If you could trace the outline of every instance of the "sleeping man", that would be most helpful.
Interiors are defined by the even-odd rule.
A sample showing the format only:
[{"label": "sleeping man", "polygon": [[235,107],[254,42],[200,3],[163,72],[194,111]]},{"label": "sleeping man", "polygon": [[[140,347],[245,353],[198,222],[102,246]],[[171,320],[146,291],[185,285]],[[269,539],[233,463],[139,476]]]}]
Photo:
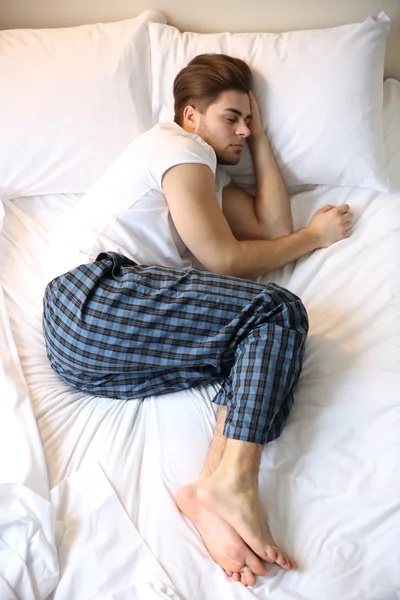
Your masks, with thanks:
[{"label": "sleeping man", "polygon": [[[178,507],[197,529],[213,559],[235,580],[253,586],[256,576],[266,573],[266,563],[276,563],[285,569],[296,569],[296,561],[274,543],[258,493],[258,474],[262,447],[281,434],[293,402],[292,389],[299,379],[308,327],[307,313],[299,298],[279,285],[255,283],[252,279],[286,264],[318,248],[326,247],[352,234],[352,216],[348,205],[327,206],[316,212],[308,226],[293,233],[289,199],[263,127],[252,89],[251,71],[244,61],[223,55],[199,55],[178,74],[174,82],[175,122],[161,123],[132,142],[82,201],[87,219],[85,229],[94,259],[52,280],[45,290],[43,323],[48,357],[52,366],[65,382],[87,393],[119,399],[157,395],[218,382],[222,385],[214,400],[218,407],[216,428],[204,469],[195,482],[178,490],[176,500]],[[246,141],[250,144],[256,176],[256,197],[235,186],[219,165],[237,165]],[[192,268],[188,251],[202,267]]]}]

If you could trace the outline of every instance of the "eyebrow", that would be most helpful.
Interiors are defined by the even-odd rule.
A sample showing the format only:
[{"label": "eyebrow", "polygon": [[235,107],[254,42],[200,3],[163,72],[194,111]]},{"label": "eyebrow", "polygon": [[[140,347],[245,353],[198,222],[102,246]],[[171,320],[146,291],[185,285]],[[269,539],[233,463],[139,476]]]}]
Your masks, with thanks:
[{"label": "eyebrow", "polygon": [[[236,109],[232,108],[227,108],[223,110],[225,111],[223,112],[232,112],[239,116],[242,116],[242,112]],[[252,119],[252,114],[250,113],[244,118],[247,119]]]}]

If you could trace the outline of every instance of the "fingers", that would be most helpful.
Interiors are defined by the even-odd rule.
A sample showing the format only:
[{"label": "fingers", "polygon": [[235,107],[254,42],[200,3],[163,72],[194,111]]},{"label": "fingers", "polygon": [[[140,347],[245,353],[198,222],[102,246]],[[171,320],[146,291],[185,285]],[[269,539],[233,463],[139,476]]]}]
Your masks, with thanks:
[{"label": "fingers", "polygon": [[258,106],[257,101],[254,94],[252,90],[250,90],[249,95],[248,93],[249,97],[250,103],[252,110],[258,109]]},{"label": "fingers", "polygon": [[335,209],[340,215],[348,214],[352,216],[354,215],[350,212],[350,206],[347,204],[343,204],[338,206],[330,205],[332,204],[327,204],[318,210],[317,212],[327,212],[333,209]]},{"label": "fingers", "polygon": [[350,206],[347,204],[343,204],[335,208],[337,213],[341,218],[343,230],[344,233],[348,233],[347,238],[351,232],[353,224],[353,214],[350,210]]},{"label": "fingers", "polygon": [[352,235],[353,229],[354,228],[350,227],[344,230],[344,234],[343,234],[345,238],[346,238],[350,237],[351,233]]},{"label": "fingers", "polygon": [[335,208],[333,205],[327,204],[329,205],[326,205],[321,208],[317,211],[318,213],[321,212],[327,212],[332,209]]},{"label": "fingers", "polygon": [[252,117],[249,126],[252,135],[254,133],[256,134],[262,130],[263,132],[262,118],[261,118],[259,106],[253,92],[251,90],[249,93],[250,106],[250,110]]},{"label": "fingers", "polygon": [[342,226],[342,234],[343,238],[347,238],[351,236],[353,229],[353,224],[352,220],[353,214],[349,211],[346,212],[341,214]]},{"label": "fingers", "polygon": [[338,209],[340,216],[341,214],[343,226],[346,233],[351,231],[352,230],[353,220],[353,214],[350,210],[350,206],[348,204],[344,204],[340,206],[339,205]]}]

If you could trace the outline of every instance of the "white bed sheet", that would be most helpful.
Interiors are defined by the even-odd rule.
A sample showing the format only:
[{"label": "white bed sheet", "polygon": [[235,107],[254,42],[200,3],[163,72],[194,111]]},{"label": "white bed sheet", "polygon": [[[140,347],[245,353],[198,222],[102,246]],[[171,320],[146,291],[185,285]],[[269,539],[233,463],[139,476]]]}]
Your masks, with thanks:
[{"label": "white bed sheet", "polygon": [[[4,228],[0,241],[0,273],[10,325],[8,336],[17,347],[10,349],[16,368],[7,378],[17,381],[21,379],[20,361],[29,392],[19,402],[26,416],[7,416],[28,429],[21,447],[32,444],[16,480],[48,501],[47,474],[59,533],[60,584],[52,596],[55,600],[112,600],[165,598],[191,600],[214,600],[218,598],[267,598],[273,600],[394,600],[400,598],[400,378],[400,186],[400,123],[396,124],[400,110],[400,84],[386,84],[385,99],[393,98],[385,115],[387,151],[394,193],[386,195],[359,189],[318,187],[292,195],[292,206],[296,228],[306,224],[314,211],[325,203],[349,202],[355,214],[355,229],[352,237],[308,256],[262,279],[285,285],[301,296],[309,313],[310,329],[302,377],[295,395],[295,404],[282,437],[264,449],[260,474],[261,493],[276,540],[299,560],[300,570],[286,573],[275,566],[249,590],[227,579],[219,567],[213,563],[194,528],[179,514],[172,497],[179,486],[196,479],[204,461],[215,424],[215,408],[211,401],[217,386],[143,400],[121,401],[91,397],[67,388],[49,368],[42,339],[40,313],[51,232],[81,197],[77,195],[32,197],[5,202]],[[33,407],[43,445],[42,449],[32,414]],[[3,371],[11,354],[1,356]],[[45,474],[43,448],[48,464]]]},{"label": "white bed sheet", "polygon": [[2,287],[0,287],[0,488],[0,600],[35,600],[40,597],[45,597],[57,583],[59,571],[55,542],[56,526],[53,507],[50,501],[47,472],[44,452],[17,351],[7,313]]}]

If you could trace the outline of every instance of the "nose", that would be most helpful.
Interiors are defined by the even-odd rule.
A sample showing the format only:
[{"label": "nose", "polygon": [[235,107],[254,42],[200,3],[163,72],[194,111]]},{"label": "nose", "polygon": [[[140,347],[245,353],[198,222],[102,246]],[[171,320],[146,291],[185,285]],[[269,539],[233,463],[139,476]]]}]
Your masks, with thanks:
[{"label": "nose", "polygon": [[242,137],[247,138],[250,134],[251,133],[249,128],[244,121],[243,123],[239,124],[236,131],[236,134]]}]

